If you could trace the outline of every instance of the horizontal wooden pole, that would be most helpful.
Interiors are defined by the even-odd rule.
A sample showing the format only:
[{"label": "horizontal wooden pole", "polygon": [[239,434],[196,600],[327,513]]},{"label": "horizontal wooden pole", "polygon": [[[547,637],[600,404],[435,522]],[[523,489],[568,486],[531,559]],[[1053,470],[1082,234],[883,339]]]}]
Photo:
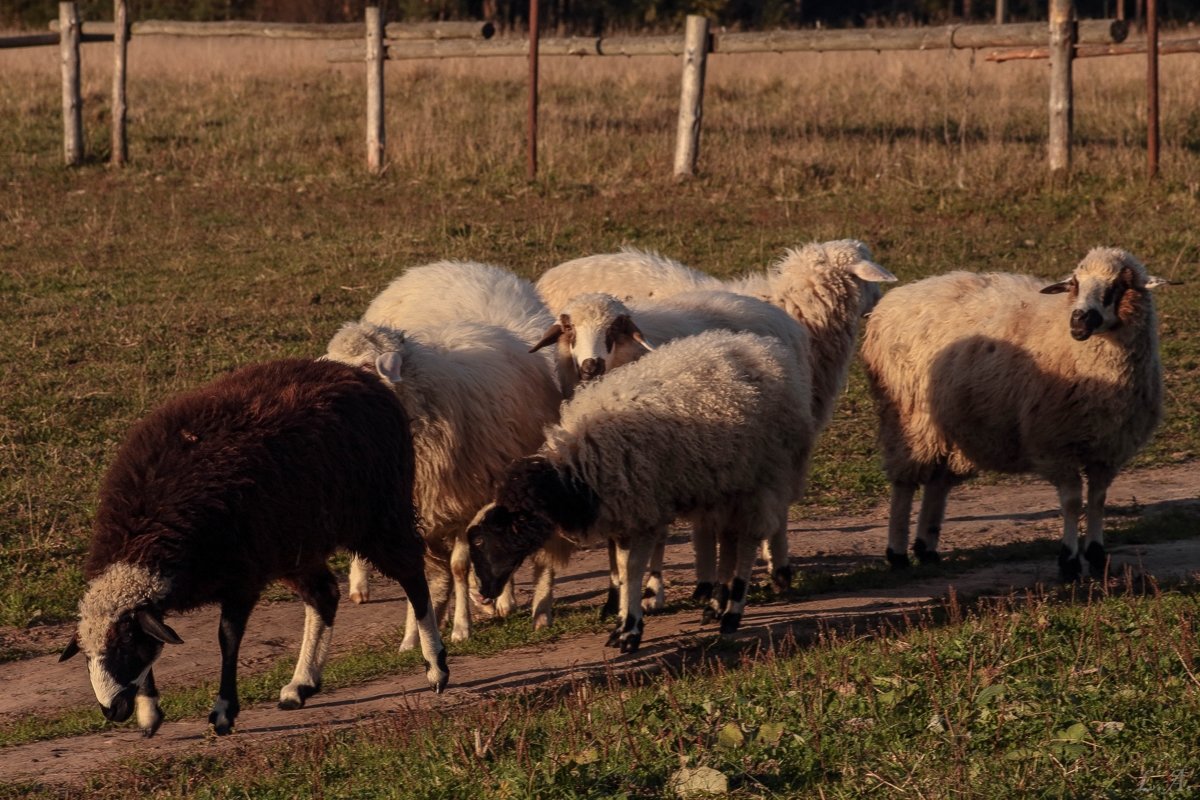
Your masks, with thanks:
[{"label": "horizontal wooden pole", "polygon": [[[785,31],[714,34],[714,48],[717,53],[828,51],[972,49],[1009,46],[1037,46],[1045,43],[1048,37],[1046,22],[997,25],[959,25],[932,27]],[[1078,23],[1078,42],[1108,44],[1122,42],[1128,34],[1128,26],[1124,21],[1108,20],[1083,20]]]},{"label": "horizontal wooden pole", "polygon": [[[1088,45],[1075,47],[1074,58],[1145,54],[1148,48],[1145,41],[1121,44],[1107,45]],[[988,55],[985,60],[1000,63],[1013,60],[1048,59],[1048,48],[1023,49],[997,51]],[[1159,41],[1159,55],[1164,55],[1200,52],[1200,38],[1181,38],[1179,39],[1164,39]]]},{"label": "horizontal wooden pole", "polygon": [[[270,23],[245,21],[197,22],[165,20],[145,20],[131,23],[131,35],[218,36],[245,36],[284,39],[348,39],[361,40],[364,36],[364,26],[360,23],[313,24],[287,23]],[[395,23],[387,25],[386,36],[391,39],[442,40],[475,39],[485,40],[494,35],[495,29],[492,22],[452,21],[446,22]],[[83,31],[112,36],[115,26],[110,22],[85,22]],[[52,31],[58,31],[58,21],[52,21],[49,26]]]},{"label": "horizontal wooden pole", "polygon": [[[742,33],[714,33],[710,38],[711,51],[721,54],[770,52],[969,49],[1008,46],[1038,46],[1047,40],[1046,23],[1021,23],[1002,25],[966,25],[929,28],[863,29],[785,31]],[[684,51],[684,38],[680,36],[641,36],[540,38],[539,54],[548,56],[681,55]],[[412,41],[395,41],[389,25],[389,40],[386,44],[386,57],[391,60],[466,57],[524,57],[528,55],[527,39]],[[1126,22],[1111,20],[1087,20],[1079,22],[1079,42],[1109,44],[1123,41],[1129,30]],[[357,43],[331,49],[326,58],[331,62],[361,62],[365,57],[365,46]]]},{"label": "horizontal wooden pole", "polygon": [[[60,44],[60,35],[56,32],[51,33],[35,34],[7,37],[0,37],[0,49],[7,49],[38,46],[56,45]],[[114,38],[113,34],[85,33],[80,36],[81,43],[96,42],[111,42]]]}]

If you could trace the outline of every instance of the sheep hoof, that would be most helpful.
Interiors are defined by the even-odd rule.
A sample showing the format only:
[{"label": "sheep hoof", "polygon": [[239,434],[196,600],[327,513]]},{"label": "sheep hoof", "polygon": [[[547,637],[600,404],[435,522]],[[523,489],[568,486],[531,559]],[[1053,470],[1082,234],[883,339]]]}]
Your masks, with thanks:
[{"label": "sheep hoof", "polygon": [[280,699],[277,707],[282,710],[297,710],[304,706],[308,698],[316,694],[319,690],[319,686],[301,684],[294,686],[285,686],[281,691]]},{"label": "sheep hoof", "polygon": [[406,637],[401,642],[398,649],[401,652],[411,651],[417,647],[417,641],[415,638],[410,640]]},{"label": "sheep hoof", "polygon": [[502,595],[496,599],[493,605],[495,617],[505,618],[515,610],[516,606],[515,600],[505,595]]},{"label": "sheep hoof", "polygon": [[718,618],[722,613],[711,605],[707,605],[702,612],[702,623],[706,624]]},{"label": "sheep hoof", "polygon": [[713,582],[699,582],[696,586],[691,599],[695,602],[706,602],[712,597],[713,591]]},{"label": "sheep hoof", "polygon": [[1060,551],[1058,559],[1060,578],[1063,583],[1072,583],[1076,582],[1080,579],[1082,571],[1079,555],[1064,546]]},{"label": "sheep hoof", "polygon": [[164,715],[158,705],[158,697],[138,695],[135,699],[135,706],[138,726],[144,738],[152,738],[164,720]]},{"label": "sheep hoof", "polygon": [[[453,642],[459,642],[467,640],[470,636],[470,631],[465,629],[456,629],[451,632],[450,640]],[[535,624],[535,630],[536,628],[536,622]]]},{"label": "sheep hoof", "polygon": [[652,592],[643,599],[642,604],[643,613],[655,613],[662,610],[665,605],[664,597],[658,593]]},{"label": "sheep hoof", "polygon": [[610,585],[605,602],[600,611],[600,618],[605,619],[613,616],[618,613],[620,604],[618,587]]},{"label": "sheep hoof", "polygon": [[165,717],[160,710],[157,714],[148,724],[141,727],[142,736],[147,739],[152,738],[156,733]]},{"label": "sheep hoof", "polygon": [[785,594],[790,590],[793,578],[793,571],[790,564],[780,566],[773,571],[772,578],[772,585],[777,594]]},{"label": "sheep hoof", "polygon": [[927,544],[923,540],[918,538],[913,542],[913,552],[920,564],[925,565],[940,563],[941,558],[940,554],[935,549],[929,548]]},{"label": "sheep hoof", "polygon": [[426,669],[426,677],[431,687],[438,695],[442,694],[448,685],[449,671],[447,660],[446,650],[443,646],[436,657],[437,664],[436,668],[431,668],[428,662],[424,662]]},{"label": "sheep hoof", "polygon": [[352,603],[360,605],[369,602],[369,592],[365,591],[353,591],[349,593],[349,598]]},{"label": "sheep hoof", "polygon": [[606,647],[617,647],[620,643],[622,630],[619,626],[611,632],[605,644]]},{"label": "sheep hoof", "polygon": [[629,654],[636,653],[640,646],[641,633],[629,633],[620,639],[620,652]]},{"label": "sheep hoof", "polygon": [[902,552],[898,553],[889,546],[886,551],[886,558],[893,570],[905,570],[910,568],[911,563],[907,555]]},{"label": "sheep hoof", "polygon": [[218,697],[209,716],[209,722],[218,736],[224,736],[232,733],[234,722],[239,710],[236,700],[231,702]]},{"label": "sheep hoof", "polygon": [[1089,574],[1094,578],[1098,579],[1103,578],[1107,571],[1109,566],[1108,558],[1104,546],[1096,542],[1091,542],[1085,550],[1085,557],[1089,565]]},{"label": "sheep hoof", "polygon": [[742,614],[738,612],[727,612],[721,618],[720,631],[721,635],[727,635],[735,633],[739,629],[741,621]]},{"label": "sheep hoof", "polygon": [[552,615],[548,612],[544,612],[535,615],[532,620],[532,625],[534,630],[539,630],[549,628],[552,624]]}]

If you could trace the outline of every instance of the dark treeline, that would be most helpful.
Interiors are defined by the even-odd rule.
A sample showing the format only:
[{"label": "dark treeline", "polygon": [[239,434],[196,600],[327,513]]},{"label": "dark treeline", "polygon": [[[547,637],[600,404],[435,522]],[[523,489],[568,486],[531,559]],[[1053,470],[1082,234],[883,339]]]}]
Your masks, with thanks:
[{"label": "dark treeline", "polygon": [[[547,33],[595,35],[615,31],[657,31],[678,29],[687,13],[702,13],[723,27],[748,30],[780,28],[936,24],[967,20],[982,22],[994,20],[995,0],[540,0],[539,13]],[[236,19],[290,22],[340,22],[361,20],[366,0],[128,0],[132,19],[222,20]],[[490,19],[505,31],[525,31],[530,0],[381,0],[389,20]],[[40,28],[57,16],[57,0],[3,0],[0,4],[0,26]],[[1179,22],[1200,20],[1200,0],[1158,0],[1163,19]],[[1008,0],[1011,21],[1045,20],[1046,0]],[[1114,17],[1118,0],[1077,0],[1079,15],[1085,18]],[[79,0],[83,19],[112,19],[112,0]],[[1146,0],[1124,0],[1127,18],[1139,19]]]}]

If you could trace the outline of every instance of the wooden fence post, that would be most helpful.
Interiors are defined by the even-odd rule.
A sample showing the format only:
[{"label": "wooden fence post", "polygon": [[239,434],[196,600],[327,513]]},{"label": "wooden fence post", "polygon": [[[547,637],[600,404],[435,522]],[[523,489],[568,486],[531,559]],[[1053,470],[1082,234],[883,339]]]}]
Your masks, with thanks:
[{"label": "wooden fence post", "polygon": [[1146,7],[1147,77],[1147,134],[1148,178],[1153,179],[1158,175],[1159,159],[1159,96],[1158,63],[1159,50],[1157,0],[1147,0]]},{"label": "wooden fence post", "polygon": [[64,138],[64,159],[67,166],[79,166],[83,160],[82,103],[80,93],[80,22],[76,2],[59,2],[59,9]]},{"label": "wooden fence post", "polygon": [[112,141],[111,164],[119,167],[125,165],[128,159],[128,152],[126,134],[127,108],[126,99],[126,68],[129,33],[128,13],[126,0],[114,0],[114,64],[112,94]]},{"label": "wooden fence post", "polygon": [[1051,0],[1049,27],[1050,75],[1049,110],[1049,166],[1052,176],[1065,173],[1069,170],[1073,117],[1072,80],[1072,63],[1075,38],[1071,0]]},{"label": "wooden fence post", "polygon": [[381,174],[383,167],[386,136],[384,121],[384,64],[383,25],[380,8],[377,0],[373,0],[365,7],[366,39],[367,87],[367,159],[369,171],[373,174]]},{"label": "wooden fence post", "polygon": [[680,178],[694,175],[697,159],[702,117],[702,105],[707,52],[709,43],[707,17],[689,14],[686,21],[685,46],[680,104],[674,165],[674,177]]},{"label": "wooden fence post", "polygon": [[1007,16],[1007,5],[1006,0],[996,0],[995,5],[995,25],[1005,24]]},{"label": "wooden fence post", "polygon": [[527,179],[531,181],[536,178],[537,168],[537,147],[539,60],[539,33],[538,0],[529,0],[529,75]]}]

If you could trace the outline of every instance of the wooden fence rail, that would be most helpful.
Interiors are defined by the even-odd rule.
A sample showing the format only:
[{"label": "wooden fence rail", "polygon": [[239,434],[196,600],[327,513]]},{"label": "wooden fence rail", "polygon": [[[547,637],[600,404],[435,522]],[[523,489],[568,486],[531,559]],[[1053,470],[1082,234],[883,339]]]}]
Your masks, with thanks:
[{"label": "wooden fence rail", "polygon": [[[678,177],[693,174],[698,154],[706,54],[1019,48],[990,54],[988,60],[1001,61],[1013,58],[1051,58],[1049,163],[1052,175],[1069,170],[1072,114],[1071,61],[1077,57],[1147,52],[1145,43],[1122,45],[1130,29],[1124,20],[1075,20],[1072,0],[1051,0],[1051,23],[954,25],[931,28],[710,33],[704,17],[688,17],[687,35],[643,37],[617,36],[534,39],[537,55],[558,56],[664,55],[683,56],[684,66],[674,168]],[[358,40],[355,44],[330,49],[328,61],[367,63],[367,168],[376,175],[385,169],[384,90],[384,59],[422,59],[456,57],[530,57],[529,39],[492,40],[495,28],[490,22],[444,22],[384,25],[377,0],[369,0],[363,24],[311,25],[245,22],[189,22],[149,20],[126,24],[125,0],[114,0],[115,23],[80,23],[74,2],[60,2],[60,18],[49,33],[0,38],[0,48],[59,45],[61,50],[64,120],[64,160],[72,166],[83,160],[82,103],[79,94],[79,43],[93,41],[115,41],[113,164],[125,163],[125,48],[129,36],[246,36],[289,39]],[[1157,53],[1200,52],[1200,37],[1162,42]],[[536,165],[535,137],[530,127],[530,165]],[[537,98],[531,95],[531,127]]]}]

